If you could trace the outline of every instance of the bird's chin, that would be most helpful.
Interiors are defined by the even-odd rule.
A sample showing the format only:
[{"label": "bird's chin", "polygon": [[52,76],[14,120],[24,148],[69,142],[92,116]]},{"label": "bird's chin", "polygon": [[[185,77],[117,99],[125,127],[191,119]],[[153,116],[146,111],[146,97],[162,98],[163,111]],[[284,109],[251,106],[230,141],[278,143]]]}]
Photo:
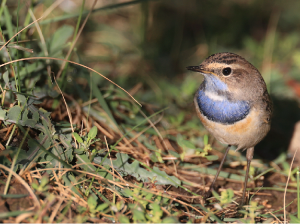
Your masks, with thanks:
[{"label": "bird's chin", "polygon": [[208,73],[203,72],[199,72],[200,74],[207,78],[209,75]]},{"label": "bird's chin", "polygon": [[199,71],[199,73],[206,77],[213,76],[213,73],[212,73],[205,71],[201,70],[203,71]]}]

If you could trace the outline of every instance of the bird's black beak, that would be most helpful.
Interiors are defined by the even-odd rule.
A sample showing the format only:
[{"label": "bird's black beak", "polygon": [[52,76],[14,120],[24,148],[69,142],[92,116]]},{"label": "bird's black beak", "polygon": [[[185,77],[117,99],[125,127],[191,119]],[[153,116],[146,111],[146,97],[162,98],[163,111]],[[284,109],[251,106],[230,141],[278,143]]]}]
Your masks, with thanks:
[{"label": "bird's black beak", "polygon": [[188,68],[186,69],[196,72],[203,72],[204,71],[202,66],[189,66],[185,68]]}]

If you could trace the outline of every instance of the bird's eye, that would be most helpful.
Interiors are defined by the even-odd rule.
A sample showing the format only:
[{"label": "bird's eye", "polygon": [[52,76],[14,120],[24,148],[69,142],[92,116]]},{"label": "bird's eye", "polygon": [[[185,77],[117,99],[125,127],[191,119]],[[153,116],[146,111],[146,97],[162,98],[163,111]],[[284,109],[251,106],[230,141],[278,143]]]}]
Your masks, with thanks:
[{"label": "bird's eye", "polygon": [[229,67],[227,67],[222,70],[223,75],[227,76],[231,74],[231,68]]}]

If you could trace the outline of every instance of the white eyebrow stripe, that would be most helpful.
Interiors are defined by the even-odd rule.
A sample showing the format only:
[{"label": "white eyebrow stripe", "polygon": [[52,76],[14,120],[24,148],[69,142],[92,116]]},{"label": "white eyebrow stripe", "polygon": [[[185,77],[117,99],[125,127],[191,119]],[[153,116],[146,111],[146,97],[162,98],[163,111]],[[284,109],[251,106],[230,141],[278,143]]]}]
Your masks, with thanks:
[{"label": "white eyebrow stripe", "polygon": [[242,67],[240,64],[233,64],[229,66],[233,69],[245,69],[243,65]]},{"label": "white eyebrow stripe", "polygon": [[230,67],[232,69],[244,69],[244,66],[241,65],[237,63],[234,63],[229,65],[225,63],[210,63],[207,67],[207,68],[212,69],[221,69],[226,67]]}]

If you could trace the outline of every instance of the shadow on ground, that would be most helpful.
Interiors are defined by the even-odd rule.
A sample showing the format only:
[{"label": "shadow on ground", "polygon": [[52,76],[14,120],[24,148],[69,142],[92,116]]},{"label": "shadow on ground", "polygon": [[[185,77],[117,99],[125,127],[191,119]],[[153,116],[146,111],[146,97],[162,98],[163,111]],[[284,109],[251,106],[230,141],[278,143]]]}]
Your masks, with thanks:
[{"label": "shadow on ground", "polygon": [[264,140],[257,145],[255,149],[255,155],[260,157],[263,159],[271,161],[275,159],[283,152],[287,152],[293,133],[295,124],[300,120],[300,112],[299,103],[295,100],[272,97],[273,105],[273,111],[274,109],[273,115],[271,129],[269,133]]}]

